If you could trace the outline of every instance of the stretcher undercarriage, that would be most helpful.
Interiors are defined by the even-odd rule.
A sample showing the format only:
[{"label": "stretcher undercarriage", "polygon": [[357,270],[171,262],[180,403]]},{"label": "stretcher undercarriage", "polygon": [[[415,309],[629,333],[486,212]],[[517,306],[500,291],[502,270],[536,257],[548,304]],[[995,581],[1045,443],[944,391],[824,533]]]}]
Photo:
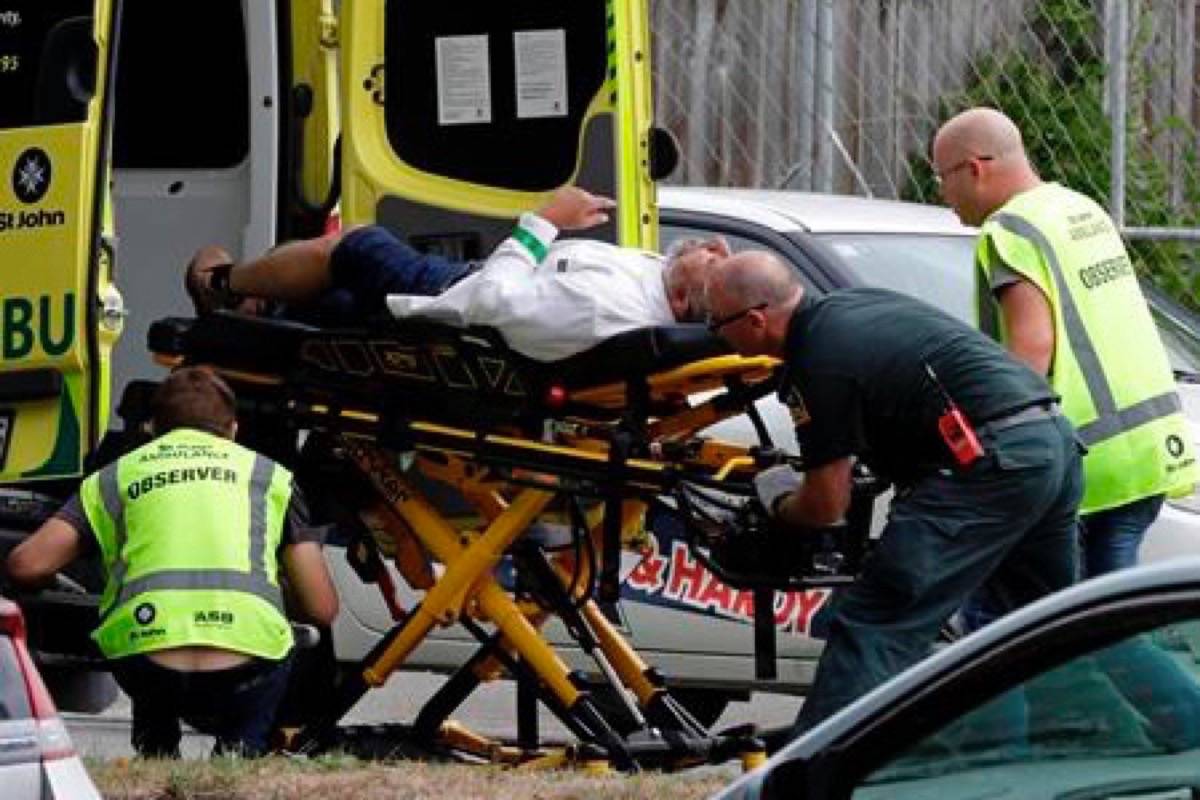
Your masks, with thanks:
[{"label": "stretcher undercarriage", "polygon": [[[329,330],[283,321],[221,313],[197,319],[168,318],[152,325],[148,344],[163,365],[208,364],[236,387],[241,420],[281,426],[326,473],[319,486],[356,514],[363,532],[349,552],[360,577],[377,584],[395,624],[341,686],[328,714],[290,735],[286,748],[305,753],[348,744],[340,719],[367,691],[384,683],[436,626],[463,625],[479,642],[479,649],[426,704],[413,722],[390,733],[405,743],[389,752],[444,755],[523,766],[610,765],[619,769],[673,769],[740,758],[748,768],[763,759],[763,743],[752,726],[713,735],[673,699],[665,678],[634,651],[605,612],[619,594],[619,551],[640,546],[647,503],[668,501],[685,521],[693,553],[724,582],[755,591],[757,670],[767,676],[773,667],[773,591],[839,585],[852,580],[866,548],[871,502],[858,498],[847,525],[806,535],[778,535],[750,501],[752,472],[786,458],[772,448],[752,403],[776,389],[775,361],[731,355],[701,325],[631,331],[563,362],[541,364],[508,349],[496,331],[393,320],[358,329]],[[480,683],[509,676],[518,684],[517,740],[505,743],[467,730],[449,717]],[[589,678],[569,669],[540,631],[556,615],[625,705],[618,720],[607,717],[589,693]],[[706,438],[700,432],[724,418],[748,413],[763,443],[753,448]],[[548,748],[537,734],[537,700],[556,715],[576,741]],[[400,608],[386,558],[422,598],[414,608]],[[429,484],[451,489],[458,507],[449,511],[429,497]],[[511,563],[515,582],[498,578],[501,562]]]}]

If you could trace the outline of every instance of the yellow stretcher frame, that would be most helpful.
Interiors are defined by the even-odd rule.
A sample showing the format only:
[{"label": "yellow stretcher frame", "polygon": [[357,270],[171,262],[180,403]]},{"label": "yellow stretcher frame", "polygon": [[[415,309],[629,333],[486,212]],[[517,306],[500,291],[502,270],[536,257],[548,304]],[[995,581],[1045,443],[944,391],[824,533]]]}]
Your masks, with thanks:
[{"label": "yellow stretcher frame", "polygon": [[[383,685],[435,628],[456,624],[491,625],[502,643],[498,651],[471,667],[481,682],[502,676],[516,658],[560,708],[583,719],[582,727],[597,735],[599,748],[520,748],[475,733],[448,719],[438,725],[433,745],[496,763],[534,767],[584,766],[597,769],[612,759],[621,768],[636,768],[641,761],[605,723],[589,697],[540,630],[551,610],[514,597],[496,580],[495,568],[556,498],[570,496],[581,482],[611,477],[612,457],[607,438],[623,423],[573,418],[554,421],[552,442],[515,434],[484,433],[422,420],[409,421],[406,431],[414,457],[403,459],[376,441],[377,413],[295,401],[286,406],[300,425],[335,436],[336,448],[372,488],[387,513],[371,510],[369,526],[388,535],[396,568],[412,588],[425,591],[418,606],[402,614],[397,625],[364,660],[338,705],[338,719],[369,689]],[[629,547],[639,543],[646,497],[665,492],[678,477],[694,473],[718,481],[743,478],[755,463],[747,448],[698,437],[700,430],[745,409],[720,392],[696,406],[685,401],[688,396],[722,387],[767,385],[776,363],[773,359],[718,356],[646,377],[650,404],[677,410],[645,422],[639,456],[620,461],[620,539]],[[585,566],[560,555],[552,564],[564,594],[575,587],[579,616],[592,635],[606,671],[631,693],[641,714],[679,720],[685,734],[705,744],[670,753],[656,752],[649,765],[674,770],[711,760],[713,753],[739,758],[748,770],[765,757],[761,742],[751,737],[715,748],[704,730],[672,701],[663,681],[610,622],[594,600],[577,595],[593,578]],[[455,488],[476,510],[481,528],[457,527],[428,500],[409,475],[415,473]],[[572,400],[595,407],[617,408],[630,389],[622,382],[572,392]],[[286,390],[271,376],[210,366],[245,392]],[[291,735],[289,747],[304,751],[320,746],[338,720],[329,719]],[[606,521],[590,519],[588,536],[601,539]],[[182,357],[158,357],[170,367],[182,363]]]}]

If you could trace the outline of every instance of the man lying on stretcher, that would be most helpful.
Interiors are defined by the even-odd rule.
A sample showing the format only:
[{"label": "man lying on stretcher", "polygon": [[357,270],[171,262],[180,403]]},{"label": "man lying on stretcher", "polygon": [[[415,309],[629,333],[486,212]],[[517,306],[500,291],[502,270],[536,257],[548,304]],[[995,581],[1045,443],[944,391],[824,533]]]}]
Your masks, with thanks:
[{"label": "man lying on stretcher", "polygon": [[263,314],[273,300],[287,303],[286,317],[327,325],[356,325],[387,310],[397,317],[418,316],[457,325],[484,325],[497,329],[513,349],[535,360],[554,361],[582,352],[602,340],[631,329],[705,320],[705,281],[711,266],[731,254],[723,238],[685,242],[664,256],[589,240],[554,241],[560,230],[581,230],[605,223],[613,202],[572,186],[556,191],[548,204],[537,212],[523,214],[515,231],[483,262],[455,262],[437,255],[420,253],[380,226],[359,227],[317,238],[284,244],[256,260],[234,265],[226,251],[212,245],[199,250],[187,267],[185,286],[199,315],[221,308]]}]

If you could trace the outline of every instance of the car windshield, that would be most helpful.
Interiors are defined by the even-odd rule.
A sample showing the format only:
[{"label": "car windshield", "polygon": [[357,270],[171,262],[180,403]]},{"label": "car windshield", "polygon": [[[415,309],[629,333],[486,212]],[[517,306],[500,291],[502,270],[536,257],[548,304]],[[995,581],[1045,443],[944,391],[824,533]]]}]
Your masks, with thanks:
[{"label": "car windshield", "polygon": [[[817,237],[837,254],[863,284],[895,290],[920,298],[974,325],[974,285],[972,271],[975,238],[971,235],[935,234],[825,234]],[[1200,319],[1154,292],[1147,292],[1147,298],[1173,368],[1178,372],[1200,375]]]},{"label": "car windshield", "polygon": [[854,799],[1006,796],[1030,798],[1108,797],[1137,789],[1138,797],[1183,787],[1200,787],[1200,665],[1200,623],[1172,624],[1082,656],[1026,682],[915,743],[870,776],[853,795]]}]

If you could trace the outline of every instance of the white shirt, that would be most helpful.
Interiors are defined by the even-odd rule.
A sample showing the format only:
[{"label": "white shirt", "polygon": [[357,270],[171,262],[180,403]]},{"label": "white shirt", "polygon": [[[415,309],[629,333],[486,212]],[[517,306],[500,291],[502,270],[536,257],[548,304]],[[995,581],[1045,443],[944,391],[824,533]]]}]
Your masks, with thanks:
[{"label": "white shirt", "polygon": [[[554,241],[558,232],[554,225],[535,214],[524,214],[516,233],[501,243],[479,271],[464,278],[438,296],[388,295],[387,306],[396,317],[419,316],[458,326],[479,325],[497,328],[511,348],[535,360],[554,361],[574,355],[616,334],[636,328],[673,324],[675,320],[666,293],[663,275],[664,258],[656,254],[589,240]],[[539,262],[539,250],[546,254]]]}]

